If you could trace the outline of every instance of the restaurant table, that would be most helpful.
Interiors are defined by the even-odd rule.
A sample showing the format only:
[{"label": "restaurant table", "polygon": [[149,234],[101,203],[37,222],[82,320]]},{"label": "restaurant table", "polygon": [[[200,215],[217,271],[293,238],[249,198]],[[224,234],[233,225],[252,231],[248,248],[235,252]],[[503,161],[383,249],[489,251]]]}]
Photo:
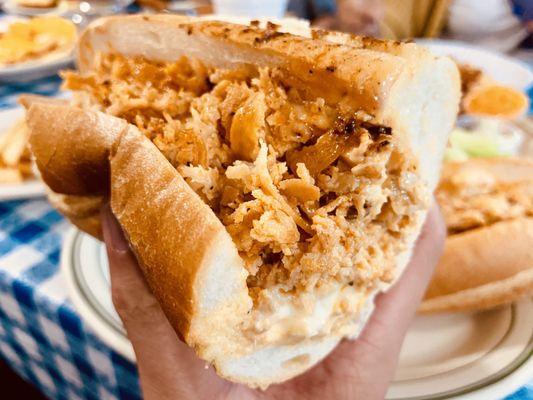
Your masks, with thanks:
[{"label": "restaurant table", "polygon": [[[34,385],[51,399],[137,399],[141,397],[136,366],[118,354],[98,339],[69,302],[66,286],[58,266],[62,241],[69,224],[43,199],[0,202],[0,356],[23,378]],[[56,94],[60,82],[59,78],[48,78],[33,83],[7,86],[0,83],[0,110],[17,106],[16,99],[20,93],[28,92],[46,95]],[[533,381],[510,396],[506,400],[533,400]]]}]

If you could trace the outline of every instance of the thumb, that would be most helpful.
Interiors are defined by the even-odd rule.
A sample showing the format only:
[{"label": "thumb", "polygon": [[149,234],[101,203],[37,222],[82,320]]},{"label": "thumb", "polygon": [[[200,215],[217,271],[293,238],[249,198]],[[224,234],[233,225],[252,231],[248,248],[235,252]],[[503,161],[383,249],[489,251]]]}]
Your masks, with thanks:
[{"label": "thumb", "polygon": [[112,300],[126,330],[135,351],[145,399],[188,398],[195,397],[189,392],[190,386],[186,384],[214,374],[211,370],[205,371],[205,363],[196,356],[193,350],[180,340],[164,314],[157,300],[150,290],[143,276],[142,272],[117,220],[107,204],[101,211],[103,231],[109,262],[111,280]]},{"label": "thumb", "polygon": [[105,205],[101,212],[103,234],[109,262],[113,303],[128,332],[136,333],[138,327],[148,323],[153,323],[154,318],[157,318],[163,313],[145,281],[136,259],[125,238],[121,227],[112,212],[109,205]]}]

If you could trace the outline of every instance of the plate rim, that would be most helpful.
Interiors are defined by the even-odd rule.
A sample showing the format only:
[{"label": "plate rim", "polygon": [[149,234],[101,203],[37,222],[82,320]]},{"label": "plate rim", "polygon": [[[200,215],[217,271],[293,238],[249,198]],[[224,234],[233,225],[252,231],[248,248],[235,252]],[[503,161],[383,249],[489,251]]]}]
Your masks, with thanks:
[{"label": "plate rim", "polygon": [[[119,335],[127,337],[126,332],[121,322],[120,323],[114,319],[109,314],[105,308],[98,300],[98,299],[89,288],[89,284],[84,274],[83,274],[81,265],[82,261],[81,256],[82,234],[78,233],[74,239],[73,246],[73,250],[71,254],[70,261],[74,273],[73,274],[74,282],[85,300],[91,305],[94,310],[109,326],[112,329]],[[98,258],[98,262],[101,262],[101,257],[95,256]]]},{"label": "plate rim", "polygon": [[[519,355],[503,368],[476,382],[454,389],[433,394],[428,396],[402,397],[396,397],[386,398],[389,400],[441,400],[450,399],[463,400],[486,399],[491,398],[496,399],[511,394],[528,382],[533,370],[533,330],[528,341],[524,348]],[[511,307],[511,321],[508,329],[504,336],[498,341],[498,345],[507,337],[516,323],[518,304],[514,303],[508,306]],[[499,390],[499,395],[490,394],[491,397],[480,397],[484,391],[500,389],[505,385],[507,388],[503,390]],[[517,383],[506,385],[507,378],[513,378]],[[411,381],[417,381],[418,379],[404,380],[402,382],[407,384]],[[455,369],[459,369],[473,364],[469,363]],[[525,376],[521,379],[516,379],[517,375],[520,377]],[[497,346],[488,351],[492,352]],[[431,379],[429,377],[420,379]],[[391,381],[391,385],[395,382]]]},{"label": "plate rim", "polygon": [[[456,366],[451,369],[442,371],[437,373],[433,375],[425,375],[418,378],[413,378],[394,380],[394,377],[391,383],[405,383],[414,382],[430,378],[433,376],[445,374],[452,373],[457,370],[464,368],[470,367],[485,357],[491,354],[495,350],[508,338],[510,334],[512,334],[513,327],[515,323],[517,311],[516,310],[516,302],[511,304],[503,307],[510,309],[510,320],[505,332],[496,342],[493,346],[489,348],[486,352],[480,355],[480,357],[473,359],[462,365]],[[392,398],[395,400],[406,400],[403,398]],[[533,338],[533,333],[529,340],[531,341]],[[433,316],[438,316],[438,314],[433,314]],[[416,314],[415,317],[419,315],[421,314]],[[522,354],[521,352],[519,356]],[[529,347],[529,341],[528,344]]]},{"label": "plate rim", "polygon": [[136,361],[135,354],[131,343],[125,334],[110,326],[104,317],[98,313],[98,312],[88,300],[78,285],[74,272],[73,258],[76,247],[75,245],[78,238],[83,237],[83,233],[72,225],[67,232],[63,241],[60,259],[60,270],[65,278],[67,288],[68,296],[77,311],[87,327],[103,342],[112,349],[133,363]]},{"label": "plate rim", "polygon": [[30,73],[50,68],[51,69],[60,68],[74,62],[74,50],[72,49],[54,53],[52,53],[45,57],[25,61],[11,65],[5,66],[0,66],[0,78],[12,78],[19,74]]},{"label": "plate rim", "polygon": [[32,179],[20,184],[0,184],[0,201],[8,201],[19,200],[44,197],[46,192],[44,186],[40,180],[36,179]]},{"label": "plate rim", "polygon": [[533,86],[533,68],[526,63],[526,62],[511,55],[507,54],[482,46],[470,43],[463,42],[455,40],[435,38],[417,38],[414,42],[421,45],[431,50],[431,46],[445,46],[454,47],[461,49],[472,50],[485,53],[492,56],[505,60],[507,62],[515,64],[528,73],[529,77],[529,82],[527,86],[522,89],[526,91]]}]

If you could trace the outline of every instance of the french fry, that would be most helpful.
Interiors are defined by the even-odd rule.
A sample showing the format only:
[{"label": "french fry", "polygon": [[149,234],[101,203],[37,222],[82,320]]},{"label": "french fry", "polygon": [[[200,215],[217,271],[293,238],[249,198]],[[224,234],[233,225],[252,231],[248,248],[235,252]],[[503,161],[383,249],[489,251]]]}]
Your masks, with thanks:
[{"label": "french fry", "polygon": [[24,118],[16,122],[10,129],[7,134],[9,136],[9,140],[0,151],[0,154],[3,162],[6,166],[15,167],[19,164],[20,160],[26,149],[28,138],[28,131]]},{"label": "french fry", "polygon": [[11,142],[12,138],[16,136],[19,129],[20,129],[20,124],[24,121],[21,119],[16,121],[13,125],[4,132],[0,132],[0,160],[1,158],[1,154],[2,154],[5,147]]},{"label": "french fry", "polygon": [[22,174],[18,168],[0,167],[0,184],[19,183],[23,181],[23,177]]},{"label": "french fry", "polygon": [[33,176],[34,174],[31,158],[28,147],[28,138],[29,134],[24,117],[17,121],[4,133],[0,135],[0,184],[8,184],[21,183],[23,180]]}]

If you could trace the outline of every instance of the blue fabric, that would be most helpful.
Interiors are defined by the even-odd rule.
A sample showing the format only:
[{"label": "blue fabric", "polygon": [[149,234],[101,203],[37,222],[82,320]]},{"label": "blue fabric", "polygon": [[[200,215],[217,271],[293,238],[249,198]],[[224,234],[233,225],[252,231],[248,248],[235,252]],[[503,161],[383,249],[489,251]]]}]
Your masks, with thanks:
[{"label": "blue fabric", "polygon": [[505,400],[533,400],[533,384],[531,381],[530,383],[523,387],[513,394],[507,397]]},{"label": "blue fabric", "polygon": [[517,16],[523,21],[526,22],[533,19],[533,0],[512,0],[511,3],[512,3],[513,13]]},{"label": "blue fabric", "polygon": [[325,15],[330,15],[334,14],[337,10],[337,4],[335,0],[290,0],[288,4],[287,11],[300,18],[312,20]]},{"label": "blue fabric", "polygon": [[68,300],[66,289],[59,270],[59,257],[63,234],[69,225],[44,199],[35,200],[0,202],[0,356],[21,376],[34,385],[47,396],[54,399],[141,399],[136,367],[104,344],[87,328]]},{"label": "blue fabric", "polygon": [[[513,12],[524,24],[529,23],[533,20],[533,0],[511,0],[511,3]],[[533,36],[530,30],[526,38],[521,43],[520,47],[531,49],[533,46]]]},{"label": "blue fabric", "polygon": [[60,86],[61,80],[58,76],[54,76],[26,83],[10,84],[0,83],[0,109],[16,107],[18,104],[17,102],[18,96],[24,93],[29,93],[41,95],[52,95],[56,94]]}]

